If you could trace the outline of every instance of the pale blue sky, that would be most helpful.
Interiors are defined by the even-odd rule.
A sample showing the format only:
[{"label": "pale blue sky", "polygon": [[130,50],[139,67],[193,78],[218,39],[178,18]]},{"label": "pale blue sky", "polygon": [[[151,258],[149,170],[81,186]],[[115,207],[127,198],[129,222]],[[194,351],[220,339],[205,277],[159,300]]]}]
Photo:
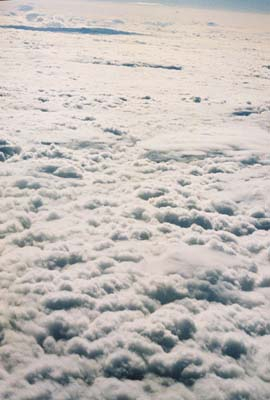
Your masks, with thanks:
[{"label": "pale blue sky", "polygon": [[139,1],[144,2],[142,1],[149,2],[156,2],[168,4],[178,4],[186,6],[198,7],[215,8],[229,9],[247,11],[270,12],[270,0],[117,0],[123,2],[131,2],[129,1],[135,2]]}]

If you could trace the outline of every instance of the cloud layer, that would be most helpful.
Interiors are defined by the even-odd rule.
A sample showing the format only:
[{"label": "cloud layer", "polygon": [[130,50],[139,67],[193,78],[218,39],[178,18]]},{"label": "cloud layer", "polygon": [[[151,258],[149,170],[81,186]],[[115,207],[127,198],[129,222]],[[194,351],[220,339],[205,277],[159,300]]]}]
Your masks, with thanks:
[{"label": "cloud layer", "polygon": [[[269,126],[270,105],[266,85],[270,77],[265,61],[269,52],[263,23],[225,23],[227,17],[217,13],[215,21],[205,12],[190,11],[183,15],[176,9],[136,5],[122,7],[110,5],[104,10],[88,4],[88,13],[77,17],[57,14],[57,7],[49,12],[45,6],[17,4],[4,7],[1,37],[3,67],[0,72],[1,124],[0,149],[0,232],[1,276],[0,357],[0,397],[7,400],[136,400],[270,400],[270,331],[269,298],[270,277]],[[83,26],[101,30],[99,35],[78,35],[76,30]],[[106,31],[120,32],[139,32],[140,36],[105,35]],[[36,26],[35,30],[18,31],[13,25]],[[63,35],[63,29],[73,30],[73,35]]]}]

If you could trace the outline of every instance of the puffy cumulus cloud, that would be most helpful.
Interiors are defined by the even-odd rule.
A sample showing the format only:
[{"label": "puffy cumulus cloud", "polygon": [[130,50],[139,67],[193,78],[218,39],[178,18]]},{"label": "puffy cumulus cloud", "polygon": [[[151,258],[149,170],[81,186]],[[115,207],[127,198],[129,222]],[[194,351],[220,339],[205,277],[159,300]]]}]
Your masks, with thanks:
[{"label": "puffy cumulus cloud", "polygon": [[97,400],[101,398],[108,400],[118,400],[116,399],[134,400],[141,396],[143,399],[144,393],[143,388],[138,381],[133,382],[129,380],[122,381],[117,379],[113,377],[112,378],[106,377],[108,378],[98,378],[93,386],[90,390],[89,394],[93,399]]},{"label": "puffy cumulus cloud", "polygon": [[139,290],[146,294],[151,298],[157,300],[160,304],[164,305],[183,298],[187,296],[187,292],[184,286],[184,281],[180,276],[175,274],[176,275],[164,276],[158,276],[153,278],[147,279],[142,280],[139,284],[141,286]]},{"label": "puffy cumulus cloud", "polygon": [[63,357],[56,357],[53,355],[48,355],[43,357],[42,361],[35,362],[24,374],[24,378],[27,382],[31,384],[35,384],[36,382],[50,380],[64,385],[68,384],[74,380],[83,380],[88,384],[92,382],[94,378],[95,374],[95,363],[90,361],[82,360],[75,356]]},{"label": "puffy cumulus cloud", "polygon": [[222,348],[222,352],[223,354],[235,359],[238,359],[243,355],[247,354],[247,348],[245,344],[239,338],[229,337],[230,338],[226,338],[223,344]]},{"label": "puffy cumulus cloud", "polygon": [[78,295],[74,294],[69,291],[66,292],[66,293],[52,294],[46,297],[45,298],[43,303],[46,308],[52,310],[68,310],[72,308],[83,307],[92,308],[94,305],[94,301],[91,299],[86,295]]},{"label": "puffy cumulus cloud", "polygon": [[145,367],[145,362],[137,355],[126,350],[119,350],[107,358],[106,363],[104,368],[105,376],[111,376],[115,377],[119,379],[142,380],[144,376],[146,368]]},{"label": "puffy cumulus cloud", "polygon": [[206,371],[203,365],[203,360],[201,356],[196,352],[189,351],[183,351],[182,345],[180,348],[177,348],[172,352],[170,354],[153,356],[150,362],[150,370],[155,374],[159,376],[168,377],[174,379],[172,380],[183,382],[187,386],[193,385],[195,381],[201,378],[205,375]]},{"label": "puffy cumulus cloud", "polygon": [[250,379],[249,381],[243,382],[243,380],[235,379],[233,381],[229,379],[223,380],[218,379],[216,377],[207,379],[205,379],[198,383],[194,388],[194,392],[199,396],[204,399],[208,400],[217,399],[228,399],[233,400],[241,398],[252,399],[268,397],[269,393],[268,385],[266,385],[255,379]]},{"label": "puffy cumulus cloud", "polygon": [[[0,399],[8,400],[270,400],[270,320],[269,313],[270,261],[269,144],[269,99],[265,89],[270,70],[263,65],[269,52],[267,27],[263,26],[264,17],[260,16],[259,30],[248,28],[248,17],[244,22],[237,19],[237,36],[232,19],[217,13],[215,29],[209,29],[209,14],[197,14],[190,10],[180,13],[155,5],[155,22],[152,7],[122,5],[121,13],[125,13],[125,33],[139,31],[142,35],[125,35],[125,41],[116,27],[122,22],[110,16],[120,14],[118,5],[100,6],[81,2],[75,11],[72,2],[60,0],[41,4],[33,0],[30,6],[4,2],[10,11],[1,16],[1,45],[4,63],[0,70],[1,126],[0,149],[0,257]],[[209,70],[209,57],[216,48]],[[13,28],[19,24],[20,36]],[[94,21],[85,19],[91,13]]]}]

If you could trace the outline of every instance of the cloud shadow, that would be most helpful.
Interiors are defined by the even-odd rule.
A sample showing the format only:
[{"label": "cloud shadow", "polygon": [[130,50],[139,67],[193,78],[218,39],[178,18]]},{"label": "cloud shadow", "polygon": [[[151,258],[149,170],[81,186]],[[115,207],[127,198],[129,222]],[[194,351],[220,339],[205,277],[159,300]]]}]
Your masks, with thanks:
[{"label": "cloud shadow", "polygon": [[138,33],[118,30],[107,28],[89,28],[83,27],[79,28],[61,27],[38,27],[23,25],[0,25],[0,29],[11,29],[27,31],[40,32],[63,33],[75,34],[90,35],[138,35]]}]

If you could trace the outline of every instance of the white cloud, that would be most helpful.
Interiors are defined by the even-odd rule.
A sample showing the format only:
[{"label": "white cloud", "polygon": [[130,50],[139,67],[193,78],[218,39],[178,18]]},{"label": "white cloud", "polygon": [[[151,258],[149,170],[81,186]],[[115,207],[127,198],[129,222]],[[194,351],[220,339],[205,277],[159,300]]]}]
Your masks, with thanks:
[{"label": "white cloud", "polygon": [[[1,116],[0,159],[0,240],[1,265],[0,270],[1,306],[0,329],[0,397],[7,400],[151,400],[265,400],[269,398],[269,333],[270,240],[269,235],[269,96],[266,89],[270,70],[264,66],[270,50],[267,46],[268,17],[204,11],[188,10],[155,5],[153,17],[153,6],[82,2],[74,9],[74,2],[58,0],[44,3],[33,1],[30,6],[19,2],[1,2],[1,31],[0,112]],[[209,27],[209,21],[215,21],[215,27]]]}]

